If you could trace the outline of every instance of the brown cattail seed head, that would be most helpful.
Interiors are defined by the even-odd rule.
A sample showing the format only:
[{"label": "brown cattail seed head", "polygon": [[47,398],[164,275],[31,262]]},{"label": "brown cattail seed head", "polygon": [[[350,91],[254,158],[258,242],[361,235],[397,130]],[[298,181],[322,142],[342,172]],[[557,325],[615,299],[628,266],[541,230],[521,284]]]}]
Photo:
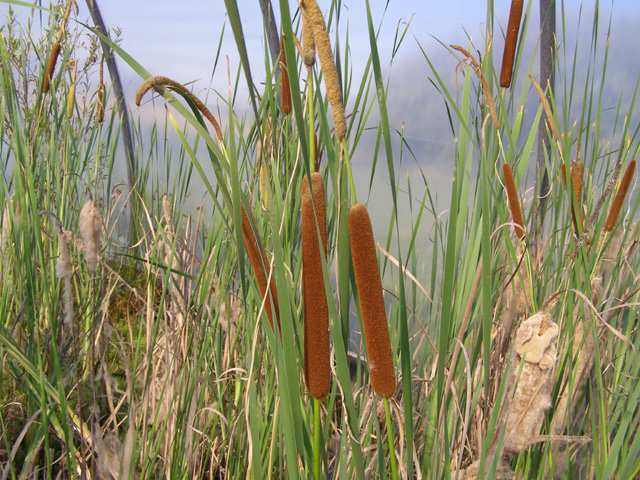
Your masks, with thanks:
[{"label": "brown cattail seed head", "polygon": [[311,67],[313,66],[315,62],[316,50],[315,43],[311,26],[304,8],[301,8],[302,28],[302,40],[303,56],[303,60],[306,66]]},{"label": "brown cattail seed head", "polygon": [[291,111],[291,95],[289,79],[288,75],[284,41],[284,35],[281,37],[279,58],[280,78],[280,108],[283,114],[288,115]]},{"label": "brown cattail seed head", "polygon": [[330,355],[328,311],[322,266],[322,254],[326,254],[327,248],[327,241],[325,197],[322,175],[318,173],[312,173],[310,182],[307,176],[303,179],[301,190],[301,217],[303,276],[305,371],[305,378],[309,391],[314,398],[323,399],[329,391],[330,385]]},{"label": "brown cattail seed head", "polygon": [[42,84],[42,93],[47,94],[50,88],[50,83],[52,79],[55,69],[56,64],[58,59],[61,47],[60,41],[55,41],[50,52],[48,57]]},{"label": "brown cattail seed head", "polygon": [[92,200],[88,200],[83,206],[79,215],[79,230],[82,241],[87,267],[90,272],[95,272],[97,268],[99,257],[100,240],[102,224],[102,218],[98,209]]},{"label": "brown cattail seed head", "polygon": [[349,214],[349,232],[351,252],[354,271],[364,329],[370,373],[371,384],[376,393],[384,398],[389,398],[394,392],[396,383],[381,281],[377,263],[375,243],[370,218],[366,207],[362,204],[358,203],[351,208]]},{"label": "brown cattail seed head", "polygon": [[570,172],[572,179],[572,186],[577,205],[579,205],[582,199],[583,179],[584,166],[583,162],[579,161],[573,161],[571,164]]},{"label": "brown cattail seed head", "polygon": [[338,77],[336,66],[334,60],[329,37],[321,10],[315,0],[303,0],[303,6],[306,17],[312,29],[313,36],[320,60],[320,64],[327,92],[327,96],[331,107],[335,130],[338,141],[344,139],[346,128],[345,116],[340,83]]},{"label": "brown cattail seed head", "polygon": [[270,325],[273,327],[274,323],[274,315],[278,322],[279,311],[277,297],[277,291],[273,274],[267,287],[267,283],[269,276],[269,262],[266,255],[258,243],[258,239],[251,225],[246,211],[242,207],[241,211],[242,221],[242,233],[244,246],[246,251],[255,276],[257,285],[262,299],[269,294],[265,302],[265,308]]},{"label": "brown cattail seed head", "polygon": [[636,161],[632,159],[625,172],[623,178],[617,191],[607,217],[604,228],[605,232],[610,232],[614,228],[616,223],[634,174],[636,166]]},{"label": "brown cattail seed head", "polygon": [[525,236],[524,221],[523,215],[517,190],[514,179],[512,170],[509,164],[503,164],[504,181],[507,192],[509,206],[512,216],[512,220],[515,225],[514,230],[518,238],[522,240]]},{"label": "brown cattail seed head", "polygon": [[512,0],[509,15],[508,25],[506,34],[501,71],[500,82],[502,88],[509,88],[512,81],[513,69],[518,37],[523,9],[523,0]]}]

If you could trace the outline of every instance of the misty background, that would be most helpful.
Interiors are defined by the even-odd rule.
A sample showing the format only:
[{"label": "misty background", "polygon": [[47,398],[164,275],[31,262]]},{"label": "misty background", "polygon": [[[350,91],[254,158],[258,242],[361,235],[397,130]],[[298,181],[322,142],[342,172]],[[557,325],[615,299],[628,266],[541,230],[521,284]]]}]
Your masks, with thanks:
[{"label": "misty background", "polygon": [[[456,68],[458,60],[441,45],[458,44],[483,50],[486,15],[485,3],[471,0],[427,1],[371,1],[375,24],[381,26],[378,44],[385,77],[388,81],[388,106],[392,129],[398,133],[394,139],[395,159],[400,190],[402,238],[409,235],[412,222],[409,205],[422,199],[426,182],[434,197],[438,214],[444,214],[448,201],[454,140],[442,97],[431,82],[432,73],[425,58],[425,52],[455,94],[462,83],[462,70]],[[119,0],[104,0],[99,2],[106,25],[119,39],[121,47],[153,74],[167,76],[189,86],[215,112],[220,111],[224,129],[225,104],[240,64],[223,1],[185,0],[181,1],[127,2]],[[562,21],[566,24],[566,34],[558,38],[558,56],[559,68],[556,85],[561,86],[566,66],[571,67],[574,48],[578,47],[577,85],[581,85],[587,74],[584,67],[592,54],[591,45],[594,11],[598,4],[599,22],[598,39],[601,46],[596,56],[596,73],[611,23],[607,80],[604,90],[605,105],[611,106],[604,114],[613,116],[617,100],[630,98],[640,76],[640,58],[633,49],[637,44],[636,30],[640,24],[640,6],[636,0],[621,0],[606,2],[568,0],[558,4],[558,33],[562,32]],[[380,157],[371,190],[369,185],[377,119],[375,110],[369,120],[370,132],[365,134],[352,160],[359,198],[367,202],[373,214],[377,235],[385,234],[391,213],[391,196],[384,157]],[[344,1],[340,21],[343,34],[348,34],[355,89],[369,54],[369,43],[364,0]],[[259,90],[265,75],[264,60],[267,48],[263,32],[263,22],[258,0],[238,1],[254,79]],[[165,103],[161,100],[146,101],[140,109],[135,107],[132,96],[142,80],[124,61],[118,61],[128,103],[134,122],[140,122],[142,135],[156,123],[161,126],[165,121]],[[525,45],[525,62],[534,76],[538,77],[538,1],[525,3],[531,14]],[[495,15],[493,51],[496,68],[500,65],[503,33],[507,20],[510,1],[495,1]],[[241,116],[251,117],[245,80],[241,76],[240,89],[234,109]],[[190,208],[210,203],[196,177],[187,202]],[[529,92],[525,118],[531,118],[538,107],[534,94]],[[83,1],[79,1],[78,21],[91,25],[90,16]],[[396,34],[408,25],[408,32],[403,43],[393,56]],[[26,7],[14,7],[19,18],[26,19],[30,13]],[[431,222],[426,222],[420,237],[428,241]],[[170,144],[177,152],[179,145],[176,135],[170,134]],[[213,71],[220,37],[222,41],[217,69]],[[124,159],[122,154],[119,176],[124,179]],[[0,5],[0,12],[5,19],[9,6]],[[401,150],[400,131],[409,148]],[[166,165],[156,165],[160,177]],[[278,2],[272,2],[279,21]],[[297,2],[290,0],[290,7],[294,10]],[[529,190],[525,202],[532,198]],[[580,112],[574,105],[574,116]]]}]

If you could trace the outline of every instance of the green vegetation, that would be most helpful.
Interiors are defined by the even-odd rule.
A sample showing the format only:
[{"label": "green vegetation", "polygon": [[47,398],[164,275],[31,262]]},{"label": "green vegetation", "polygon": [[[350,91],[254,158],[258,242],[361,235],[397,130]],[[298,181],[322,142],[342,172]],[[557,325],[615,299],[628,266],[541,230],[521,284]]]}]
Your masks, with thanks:
[{"label": "green vegetation", "polygon": [[[425,72],[441,94],[450,118],[453,145],[451,198],[444,214],[436,209],[427,176],[413,186],[425,195],[402,208],[396,153],[408,146],[389,120],[385,72],[377,37],[378,26],[366,0],[370,54],[360,78],[352,74],[348,34],[335,43],[342,1],[321,4],[330,35],[346,116],[344,140],[332,131],[340,92],[327,95],[326,45],[316,42],[319,57],[313,66],[305,65],[295,40],[302,34],[298,2],[278,2],[292,113],[280,112],[280,68],[265,50],[266,82],[249,89],[252,112],[247,118],[235,115],[235,95],[252,77],[236,0],[225,1],[241,65],[230,91],[218,138],[210,115],[188,89],[162,79],[149,83],[145,97],[169,106],[163,124],[136,124],[138,188],[131,192],[117,182],[122,163],[119,117],[107,90],[103,122],[95,117],[102,97],[100,44],[94,32],[69,20],[48,92],[41,90],[51,49],[59,38],[66,5],[52,5],[45,33],[37,39],[28,25],[10,17],[0,30],[0,156],[3,168],[0,195],[0,478],[93,478],[456,478],[572,478],[637,478],[640,474],[640,323],[638,312],[638,193],[629,189],[616,222],[607,218],[625,171],[638,155],[640,125],[634,123],[639,83],[630,98],[620,99],[605,126],[608,41],[612,26],[594,15],[591,44],[573,47],[566,43],[567,19],[562,16],[558,82],[547,111],[520,44],[510,90],[500,88],[493,38],[502,35],[489,0],[483,44],[446,49],[461,60],[459,89],[451,89],[423,46]],[[392,202],[385,237],[376,239],[397,385],[392,397],[383,400],[371,389],[366,352],[353,352],[348,333],[362,321],[351,257],[348,220],[350,206],[369,197],[355,190],[351,161],[369,129],[376,141],[370,171],[385,170]],[[327,251],[322,260],[331,342],[331,386],[325,399],[313,399],[305,384],[300,192],[302,182],[319,165],[326,191]],[[546,162],[550,183],[544,231],[534,236],[538,202],[523,194],[533,169],[538,126],[545,123],[551,147]],[[140,85],[152,75],[113,40],[107,40],[120,60],[140,75]],[[194,211],[185,204],[194,185],[204,185],[207,206]],[[247,258],[248,240],[253,234],[263,257]],[[581,51],[588,50],[585,80],[576,74]],[[504,174],[513,171],[515,190],[508,202]],[[532,3],[526,3],[520,35],[526,38]],[[409,27],[400,26],[393,51],[404,41]],[[521,202],[525,224],[511,214]],[[408,216],[414,219],[408,235],[400,226]],[[263,297],[256,274],[266,272]],[[172,149],[168,139],[175,134],[180,148]],[[26,9],[25,2],[11,1],[14,9]],[[427,234],[432,246],[418,244]]]}]

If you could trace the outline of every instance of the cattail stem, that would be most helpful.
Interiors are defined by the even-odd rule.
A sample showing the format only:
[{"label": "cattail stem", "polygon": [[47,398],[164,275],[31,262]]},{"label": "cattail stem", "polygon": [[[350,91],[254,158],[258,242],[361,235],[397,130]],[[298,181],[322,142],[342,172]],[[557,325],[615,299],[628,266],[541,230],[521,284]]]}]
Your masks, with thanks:
[{"label": "cattail stem", "polygon": [[314,426],[313,458],[313,476],[314,480],[319,480],[321,477],[321,437],[322,439],[321,430],[321,417],[320,400],[315,397],[313,402]]},{"label": "cattail stem", "polygon": [[615,226],[623,204],[636,168],[636,161],[632,159],[625,172],[623,178],[617,191],[611,206],[605,223],[604,230],[605,232],[609,232],[613,230]]},{"label": "cattail stem", "polygon": [[319,163],[316,158],[317,152],[315,129],[315,113],[313,79],[313,73],[312,68],[307,68],[307,108],[308,124],[309,146],[309,167],[311,172],[319,171]]},{"label": "cattail stem", "polygon": [[512,80],[514,63],[518,37],[523,9],[523,0],[512,0],[509,15],[508,25],[506,34],[501,71],[500,81],[501,87],[506,88],[510,87]]},{"label": "cattail stem", "polygon": [[389,398],[383,399],[385,415],[386,433],[389,452],[389,456],[391,468],[391,476],[392,480],[396,480],[399,478],[398,473],[398,468],[395,453],[395,438],[392,419]]},{"label": "cattail stem", "polygon": [[512,215],[512,220],[514,224],[514,230],[517,236],[520,240],[524,239],[525,233],[524,224],[524,220],[520,202],[513,174],[510,164],[503,164],[504,181],[507,194],[509,207]]},{"label": "cattail stem", "polygon": [[375,243],[370,218],[366,207],[362,204],[358,203],[349,210],[349,237],[355,278],[363,324],[369,365],[371,386],[377,394],[384,398],[390,398],[395,389],[396,382],[383,295],[382,284],[377,263]]}]

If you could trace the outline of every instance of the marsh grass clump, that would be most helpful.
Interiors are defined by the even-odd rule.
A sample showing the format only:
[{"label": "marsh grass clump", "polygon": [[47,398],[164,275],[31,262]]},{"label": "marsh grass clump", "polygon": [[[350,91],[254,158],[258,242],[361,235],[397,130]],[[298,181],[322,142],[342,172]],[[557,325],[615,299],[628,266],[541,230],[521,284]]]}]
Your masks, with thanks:
[{"label": "marsh grass clump", "polygon": [[[167,106],[134,122],[136,181],[123,192],[121,116],[113,115],[103,123],[109,76],[103,79],[95,33],[76,21],[60,40],[59,0],[35,39],[38,10],[34,9],[25,28],[10,17],[0,39],[0,153],[4,170],[0,182],[0,420],[0,475],[9,478],[55,477],[120,478],[466,478],[634,478],[638,476],[640,367],[637,273],[640,269],[637,215],[640,199],[632,187],[640,132],[634,98],[623,98],[610,109],[605,66],[612,43],[597,14],[588,57],[570,29],[559,33],[556,85],[542,85],[525,74],[536,67],[525,54],[520,68],[511,67],[511,89],[500,89],[500,66],[491,49],[498,30],[492,2],[487,2],[486,31],[466,49],[443,41],[420,45],[427,61],[424,78],[407,79],[441,96],[451,155],[425,169],[411,134],[398,125],[391,78],[405,38],[424,38],[422,25],[398,23],[392,50],[383,41],[389,30],[375,21],[381,6],[365,1],[366,16],[355,18],[344,2],[303,0],[297,13],[282,1],[265,51],[246,48],[238,2],[224,2],[239,58],[213,64],[212,85],[223,80],[228,88],[214,88],[222,119],[193,94],[192,87],[161,76],[148,77],[144,59],[133,60],[116,37],[109,52],[143,80],[134,101],[141,104],[150,90],[165,95]],[[552,142],[543,160],[553,174],[544,209],[544,228],[539,227],[536,145],[539,134]],[[302,15],[302,58],[285,66],[277,31],[287,33]],[[521,31],[508,34],[513,56],[538,35],[521,2],[512,3]],[[48,95],[40,94],[49,51],[58,39],[61,46]],[[470,68],[439,71],[431,48],[441,48]],[[369,33],[370,55],[356,58],[353,35],[365,25]],[[289,75],[292,115],[287,116],[285,74]],[[343,105],[353,106],[347,133]],[[217,52],[231,45],[224,29]],[[378,246],[371,223],[384,232]],[[573,12],[567,11],[561,26],[571,25]],[[419,162],[408,167],[407,152]],[[451,174],[451,188],[439,180]]]}]

